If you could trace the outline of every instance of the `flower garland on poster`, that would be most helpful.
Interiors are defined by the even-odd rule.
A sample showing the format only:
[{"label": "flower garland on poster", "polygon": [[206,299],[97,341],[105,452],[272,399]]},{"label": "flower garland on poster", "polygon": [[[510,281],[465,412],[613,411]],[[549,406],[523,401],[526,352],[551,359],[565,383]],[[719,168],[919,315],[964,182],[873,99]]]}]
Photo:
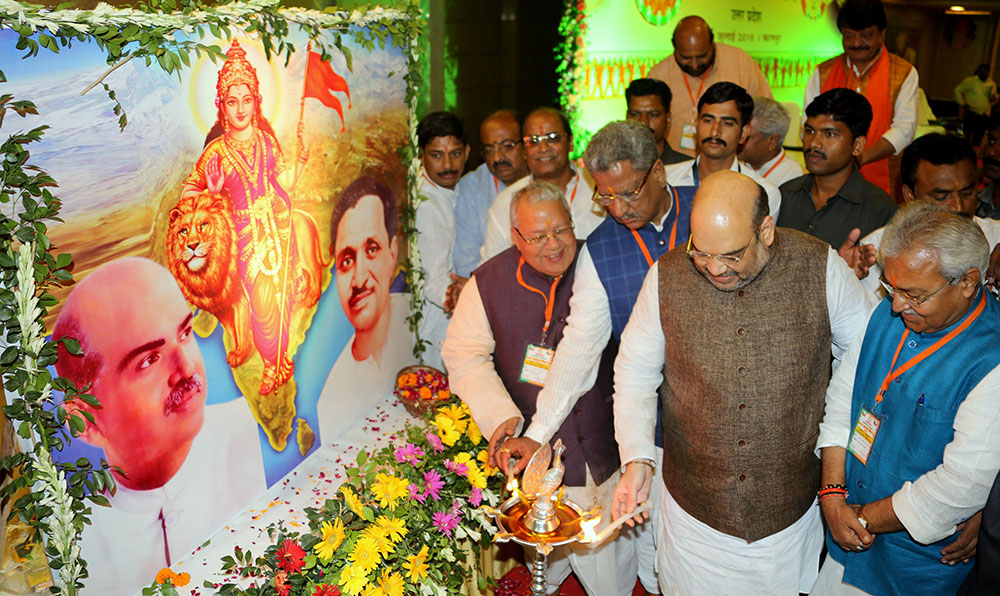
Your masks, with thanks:
[{"label": "flower garland on poster", "polygon": [[585,83],[585,43],[584,38],[587,28],[585,17],[585,0],[568,0],[558,30],[563,40],[556,48],[556,55],[559,61],[556,67],[556,73],[558,77],[558,90],[562,109],[569,121],[574,141],[574,149],[571,159],[581,157],[592,133],[581,128],[579,124],[581,104],[586,92]]},{"label": "flower garland on poster", "polygon": [[[108,504],[100,492],[115,485],[109,470],[52,461],[52,451],[60,451],[84,429],[84,419],[59,407],[48,411],[40,406],[52,402],[52,388],[67,392],[67,399],[82,399],[97,408],[97,399],[79,392],[63,379],[51,379],[43,368],[55,362],[56,345],[61,343],[71,353],[81,353],[72,337],[44,343],[41,318],[57,301],[45,291],[47,284],[71,282],[69,255],[53,256],[43,220],[57,217],[60,205],[47,188],[57,182],[27,163],[29,156],[24,146],[41,138],[46,127],[40,126],[26,133],[13,134],[3,145],[3,184],[0,188],[0,201],[14,205],[0,238],[0,266],[13,291],[0,292],[3,305],[18,313],[2,322],[3,333],[12,343],[0,357],[0,370],[13,401],[3,409],[25,439],[37,438],[33,450],[3,457],[2,468],[21,475],[0,490],[4,497],[15,499],[15,513],[48,538],[46,553],[50,567],[57,571],[56,589],[63,594],[76,594],[87,566],[76,545],[87,519],[86,499],[99,504]],[[129,60],[140,59],[171,74],[191,66],[191,55],[225,59],[222,48],[201,41],[208,32],[215,38],[231,38],[234,28],[258,38],[268,59],[284,55],[287,61],[297,48],[289,41],[290,23],[298,24],[325,60],[335,47],[352,67],[351,51],[341,43],[345,33],[366,50],[384,45],[389,38],[393,44],[408,48],[407,101],[410,111],[410,155],[416,155],[414,107],[420,82],[415,43],[424,27],[418,0],[410,0],[404,10],[376,7],[346,12],[332,8],[320,11],[280,7],[279,0],[247,0],[211,5],[198,0],[140,0],[135,8],[119,9],[100,2],[93,10],[61,10],[9,0],[0,0],[0,29],[10,29],[18,35],[16,45],[29,59],[44,49],[56,53],[76,42],[93,42],[105,53],[109,68],[91,87],[101,84],[111,101],[121,129],[127,125],[127,116],[113,89],[102,80]],[[22,117],[39,113],[30,101],[0,96],[0,119],[10,110]],[[423,295],[418,253],[410,252],[407,275],[419,300]],[[408,173],[411,203],[417,178],[412,167]],[[160,585],[169,587],[182,576],[164,577]],[[19,260],[17,254],[30,256],[30,268]],[[26,273],[14,279],[19,265]],[[24,491],[34,484],[38,493]],[[0,70],[0,84],[7,80]]]},{"label": "flower garland on poster", "polygon": [[[223,572],[240,576],[239,583],[204,584],[224,596],[266,596],[296,594],[401,596],[405,594],[451,596],[460,594],[469,570],[466,550],[475,554],[488,545],[497,528],[479,507],[484,503],[496,506],[505,478],[487,463],[487,443],[464,404],[454,396],[434,413],[427,413],[424,422],[398,431],[396,442],[372,454],[360,451],[354,467],[347,468],[347,480],[340,488],[336,499],[328,499],[319,509],[306,509],[310,530],[301,534],[279,525],[267,528],[272,542],[259,556],[240,546],[222,560]],[[161,586],[172,580],[170,570],[164,570]],[[156,594],[156,581],[147,593]]]}]

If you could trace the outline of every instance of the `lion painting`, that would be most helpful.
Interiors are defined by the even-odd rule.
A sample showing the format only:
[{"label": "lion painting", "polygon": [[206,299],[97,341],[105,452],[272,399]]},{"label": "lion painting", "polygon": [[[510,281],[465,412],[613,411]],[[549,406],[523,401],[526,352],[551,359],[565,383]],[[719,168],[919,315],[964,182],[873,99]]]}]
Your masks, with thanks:
[{"label": "lion painting", "polygon": [[223,195],[201,192],[181,199],[169,212],[166,259],[168,267],[188,301],[195,306],[214,315],[232,339],[234,346],[227,354],[227,361],[232,368],[245,362],[252,348],[249,313],[249,300],[238,275],[236,239],[229,202]]}]

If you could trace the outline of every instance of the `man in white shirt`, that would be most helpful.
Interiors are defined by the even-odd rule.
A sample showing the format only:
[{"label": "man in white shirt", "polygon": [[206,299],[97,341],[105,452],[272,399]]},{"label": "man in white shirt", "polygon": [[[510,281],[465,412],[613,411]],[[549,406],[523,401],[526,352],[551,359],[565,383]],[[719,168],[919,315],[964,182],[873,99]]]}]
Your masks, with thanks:
[{"label": "man in white shirt", "polygon": [[[774,227],[763,188],[745,175],[723,170],[706,178],[694,196],[688,251],[669,251],[649,270],[624,333],[615,366],[615,428],[625,470],[614,495],[613,516],[629,515],[650,493],[652,482],[663,483],[657,511],[659,580],[664,594],[790,594],[808,592],[817,574],[823,529],[814,503],[821,473],[811,443],[821,421],[831,358],[838,360],[862,327],[871,302],[848,267],[827,244],[800,232]],[[664,464],[654,473],[654,420],[658,401],[663,407]]]},{"label": "man in white shirt", "polygon": [[809,106],[819,94],[838,87],[848,88],[864,95],[872,105],[874,117],[866,135],[867,146],[858,160],[863,176],[892,196],[896,196],[896,179],[889,164],[914,138],[917,126],[919,79],[916,69],[902,58],[889,52],[883,43],[887,22],[886,16],[881,0],[845,0],[838,13],[837,22],[845,52],[820,64],[807,81],[803,106]]},{"label": "man in white shirt", "polygon": [[242,398],[206,407],[207,386],[204,363],[192,329],[193,315],[173,277],[163,266],[143,258],[124,258],[103,265],[78,282],[64,304],[53,330],[53,337],[71,336],[79,340],[82,355],[71,355],[62,348],[55,369],[79,387],[86,387],[102,403],[98,409],[76,400],[62,404],[69,413],[89,412],[93,417],[79,438],[102,450],[109,464],[122,470],[114,473],[118,492],[108,495],[112,508],[93,507],[92,524],[82,533],[81,554],[88,563],[87,594],[133,593],[149,583],[157,571],[187,555],[266,489],[257,425]]},{"label": "man in white shirt", "polygon": [[753,98],[754,105],[752,118],[748,126],[746,138],[738,155],[739,159],[749,164],[760,177],[776,186],[803,175],[803,168],[793,159],[787,158],[783,145],[790,123],[789,115],[780,103],[770,98],[757,96]]},{"label": "man in white shirt", "polygon": [[815,596],[858,596],[866,594],[953,594],[968,573],[967,566],[954,564],[972,557],[979,523],[964,523],[972,516],[979,518],[1000,464],[1000,399],[1000,305],[981,285],[989,254],[985,237],[972,221],[920,200],[901,209],[885,228],[879,255],[889,296],[875,309],[830,382],[817,446],[823,461],[821,504],[828,527],[828,556],[811,594]]},{"label": "man in white shirt", "polygon": [[767,193],[771,217],[778,219],[781,202],[781,194],[777,187],[761,177],[749,166],[740,162],[737,158],[739,147],[746,139],[753,110],[753,98],[741,87],[731,82],[720,82],[709,87],[698,101],[698,117],[696,123],[696,132],[698,155],[696,159],[675,164],[667,168],[668,181],[673,187],[698,186],[700,181],[712,173],[727,169],[742,173],[759,183]]},{"label": "man in white shirt", "polygon": [[418,333],[421,340],[427,342],[424,359],[427,364],[441,369],[440,348],[449,322],[445,307],[453,267],[453,252],[455,244],[455,188],[459,181],[469,154],[465,127],[458,118],[446,111],[428,113],[418,124],[417,133],[421,154],[420,194],[423,198],[417,207],[415,224],[418,236],[417,242],[421,265],[424,275],[424,293],[425,303]]},{"label": "man in white shirt", "polygon": [[497,196],[488,212],[487,220],[486,239],[480,252],[481,264],[511,246],[509,208],[513,193],[527,185],[530,181],[539,180],[550,182],[563,189],[569,204],[577,238],[584,239],[602,222],[606,213],[589,199],[592,190],[581,174],[572,167],[569,157],[573,147],[573,140],[568,121],[564,114],[552,108],[542,107],[530,112],[525,119],[522,129],[524,135],[523,140],[530,176],[523,178],[507,188]]},{"label": "man in white shirt", "polygon": [[456,222],[456,235],[454,257],[455,275],[467,279],[479,261],[481,248],[485,240],[487,213],[496,196],[510,185],[529,174],[525,158],[520,122],[516,113],[510,110],[499,110],[485,117],[479,131],[484,163],[461,178],[456,188],[455,218]]},{"label": "man in white shirt", "polygon": [[331,241],[334,248],[335,278],[336,288],[343,311],[355,331],[330,371],[317,403],[317,412],[321,439],[326,443],[358,424],[364,415],[385,398],[393,388],[396,371],[412,362],[413,339],[406,321],[409,310],[408,294],[390,292],[398,257],[398,221],[396,197],[386,184],[371,177],[362,177],[351,183],[343,192],[335,205],[331,221]]},{"label": "man in white shirt", "polygon": [[996,83],[989,78],[990,70],[989,64],[980,64],[976,69],[975,74],[964,79],[954,88],[954,97],[959,106],[959,117],[962,118],[964,134],[973,146],[979,146],[991,114],[992,108],[998,97]]}]

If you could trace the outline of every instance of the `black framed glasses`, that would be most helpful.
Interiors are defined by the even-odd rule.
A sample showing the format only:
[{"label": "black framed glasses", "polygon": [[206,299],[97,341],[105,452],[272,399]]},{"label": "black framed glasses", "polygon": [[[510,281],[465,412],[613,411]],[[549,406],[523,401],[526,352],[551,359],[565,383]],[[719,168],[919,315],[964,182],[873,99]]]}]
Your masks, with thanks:
[{"label": "black framed glasses", "polygon": [[539,145],[543,141],[547,141],[550,145],[561,142],[567,136],[563,133],[553,132],[541,135],[530,135],[524,136],[522,140],[527,147],[533,147]]},{"label": "black framed glasses", "polygon": [[600,194],[596,186],[592,200],[596,203],[605,207],[610,206],[616,199],[628,203],[633,203],[638,200],[648,180],[653,167],[657,163],[655,162],[648,168],[639,185],[635,190],[621,193]]}]

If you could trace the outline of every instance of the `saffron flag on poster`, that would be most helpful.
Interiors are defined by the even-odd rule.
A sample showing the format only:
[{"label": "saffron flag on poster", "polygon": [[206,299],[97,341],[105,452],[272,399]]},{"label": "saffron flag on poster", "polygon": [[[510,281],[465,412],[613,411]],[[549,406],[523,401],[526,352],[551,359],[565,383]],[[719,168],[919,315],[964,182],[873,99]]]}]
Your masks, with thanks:
[{"label": "saffron flag on poster", "polygon": [[323,61],[322,56],[315,52],[309,51],[306,69],[303,98],[313,98],[317,99],[326,106],[335,109],[341,117],[342,125],[341,133],[345,131],[343,112],[341,103],[334,93],[339,92],[346,93],[351,108],[350,91],[346,80],[335,72],[329,62]]}]

